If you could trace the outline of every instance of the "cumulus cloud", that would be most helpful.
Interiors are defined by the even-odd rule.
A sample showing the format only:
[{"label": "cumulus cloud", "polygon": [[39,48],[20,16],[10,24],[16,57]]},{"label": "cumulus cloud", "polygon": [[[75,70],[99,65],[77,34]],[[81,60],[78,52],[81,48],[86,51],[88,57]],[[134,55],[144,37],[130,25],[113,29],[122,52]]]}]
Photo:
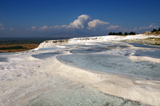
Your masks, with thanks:
[{"label": "cumulus cloud", "polygon": [[40,30],[51,30],[66,29],[82,29],[87,28],[88,29],[97,28],[101,26],[108,25],[109,23],[110,22],[105,22],[98,19],[96,19],[92,21],[91,22],[91,17],[88,15],[84,14],[77,17],[79,18],[75,20],[68,25],[64,25],[58,26],[59,25],[51,26],[49,27],[45,25],[46,26],[41,27]]},{"label": "cumulus cloud", "polygon": [[108,22],[101,21],[98,19],[94,19],[96,20],[91,21],[88,23],[88,27],[89,29],[99,27],[97,26],[107,25],[110,23]]},{"label": "cumulus cloud", "polygon": [[66,28],[68,26],[66,25],[62,25],[61,28]]},{"label": "cumulus cloud", "polygon": [[[39,30],[44,31],[51,31],[55,30],[60,31],[72,30],[77,29],[81,29],[81,31],[88,31],[86,30],[90,31],[89,30],[97,31],[97,33],[102,33],[103,31],[105,32],[114,30],[119,31],[125,32],[132,31],[137,31],[142,32],[140,31],[150,30],[154,28],[155,28],[155,29],[159,27],[154,25],[155,24],[151,24],[151,25],[146,27],[142,27],[131,29],[125,28],[118,25],[114,25],[109,23],[109,22],[102,21],[98,19],[91,20],[91,17],[88,15],[84,14],[79,16],[77,16],[79,17],[68,25],[64,25],[46,26],[48,25],[43,26],[40,28],[39,29]],[[37,28],[34,26],[33,25],[30,29],[33,30],[34,30]],[[1,22],[0,26],[3,26]],[[27,29],[29,30],[29,28]]]},{"label": "cumulus cloud", "polygon": [[88,22],[91,20],[90,16],[89,16],[85,14],[84,14],[77,17],[79,18],[73,21],[73,22],[69,24],[68,28],[75,28],[79,29],[84,28],[88,26]]},{"label": "cumulus cloud", "polygon": [[106,28],[109,30],[113,30],[118,28],[122,28],[120,26],[116,25],[112,25]]},{"label": "cumulus cloud", "polygon": [[64,28],[62,29],[69,27],[66,25],[60,25],[62,26],[55,25],[57,26],[52,26],[48,27],[48,30],[52,30],[53,29],[54,30],[60,29]]},{"label": "cumulus cloud", "polygon": [[37,27],[33,26],[31,28],[32,30],[36,30],[34,29]]},{"label": "cumulus cloud", "polygon": [[41,27],[40,30],[47,30],[48,28],[48,26],[44,25],[46,26]]},{"label": "cumulus cloud", "polygon": [[0,30],[4,30],[3,24],[1,22],[0,26]]},{"label": "cumulus cloud", "polygon": [[85,14],[78,16],[78,19],[75,20],[68,25],[64,25],[58,26],[59,25],[51,26],[49,27],[45,25],[46,26],[41,27],[40,30],[50,30],[65,29],[82,29],[87,27],[88,26],[88,22],[91,20],[90,16],[89,16]]}]

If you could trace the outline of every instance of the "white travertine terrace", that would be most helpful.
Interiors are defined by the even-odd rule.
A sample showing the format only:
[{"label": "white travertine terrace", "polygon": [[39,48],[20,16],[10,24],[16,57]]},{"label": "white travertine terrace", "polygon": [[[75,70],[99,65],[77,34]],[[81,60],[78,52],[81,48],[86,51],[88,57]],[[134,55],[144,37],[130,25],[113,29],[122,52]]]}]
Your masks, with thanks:
[{"label": "white travertine terrace", "polygon": [[124,40],[137,39],[144,39],[153,37],[158,38],[160,38],[160,34],[159,36],[151,35],[137,34],[139,35],[135,35],[121,36],[112,35],[108,36],[104,36],[90,37],[74,38],[69,39],[57,40],[51,40],[45,41],[40,44],[38,48],[35,49],[38,50],[40,48],[53,47],[59,45],[71,44],[83,42],[95,42],[110,41],[120,41]]},{"label": "white travertine terrace", "polygon": [[67,40],[55,40],[45,41],[39,45],[39,47],[34,50],[29,51],[10,54],[5,53],[0,55],[0,106],[14,106],[53,105],[93,105],[97,106],[98,105],[102,106],[107,105],[119,105],[123,106],[128,105],[134,106],[135,105],[151,105],[160,106],[160,99],[159,101],[160,93],[160,46],[138,44],[122,42],[118,42],[127,39],[144,39],[150,37],[158,37],[160,36],[148,35],[135,35],[133,36],[106,36],[96,37],[78,38],[74,38]]}]

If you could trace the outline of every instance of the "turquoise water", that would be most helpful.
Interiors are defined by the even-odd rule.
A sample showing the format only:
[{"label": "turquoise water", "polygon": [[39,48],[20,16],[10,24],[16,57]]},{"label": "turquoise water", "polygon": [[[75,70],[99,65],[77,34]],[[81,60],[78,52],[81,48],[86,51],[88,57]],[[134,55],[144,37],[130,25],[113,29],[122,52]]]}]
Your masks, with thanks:
[{"label": "turquoise water", "polygon": [[7,62],[8,59],[3,57],[0,57],[0,62]]},{"label": "turquoise water", "polygon": [[160,50],[160,46],[150,45],[140,44],[132,43],[128,43],[134,46],[135,47],[150,48],[159,48]]},{"label": "turquoise water", "polygon": [[145,56],[155,58],[160,58],[160,50],[147,51],[141,50],[139,50],[135,52],[134,55],[135,56]]},{"label": "turquoise water", "polygon": [[51,92],[43,94],[40,95],[35,98],[29,102],[26,106],[147,106],[138,102],[133,101],[125,99],[110,95],[105,94],[98,91],[94,89],[89,88],[85,86],[79,86],[81,87],[71,88],[65,89],[55,90]]},{"label": "turquoise water", "polygon": [[61,54],[57,52],[49,52],[47,53],[41,53],[33,55],[32,55],[34,58],[43,59],[49,58],[58,54]]}]

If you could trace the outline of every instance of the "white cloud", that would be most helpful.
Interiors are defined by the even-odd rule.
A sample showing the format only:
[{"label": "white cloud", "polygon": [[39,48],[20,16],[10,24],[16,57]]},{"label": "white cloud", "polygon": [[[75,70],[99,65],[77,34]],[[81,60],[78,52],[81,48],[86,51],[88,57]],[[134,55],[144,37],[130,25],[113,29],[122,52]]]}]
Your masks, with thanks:
[{"label": "white cloud", "polygon": [[118,28],[122,28],[121,27],[117,25],[113,26],[115,25],[112,25],[106,28],[109,30],[113,30]]},{"label": "white cloud", "polygon": [[154,24],[149,25],[151,26],[145,27],[141,27],[139,28],[140,30],[145,29],[155,28],[155,29],[160,27],[158,26],[154,26]]},{"label": "white cloud", "polygon": [[4,27],[3,27],[1,28],[0,29],[0,30],[4,30]]},{"label": "white cloud", "polygon": [[136,27],[132,30],[134,31],[138,30]]},{"label": "white cloud", "polygon": [[57,25],[55,26],[50,26],[50,29],[52,29],[56,30],[61,28],[62,27]]},{"label": "white cloud", "polygon": [[73,22],[69,24],[68,28],[75,28],[79,29],[87,27],[88,22],[91,20],[90,16],[89,16],[85,14],[84,14],[77,17],[79,18],[73,21]]},{"label": "white cloud", "polygon": [[67,25],[63,25],[60,27],[65,28],[67,27]]},{"label": "white cloud", "polygon": [[51,30],[52,29],[57,30],[58,29],[67,28],[68,26],[67,25],[63,25],[61,26],[55,25],[57,26],[51,26],[47,28]]},{"label": "white cloud", "polygon": [[1,22],[0,27],[3,27],[3,24]]},{"label": "white cloud", "polygon": [[88,22],[91,20],[90,16],[89,16],[85,14],[78,16],[78,19],[75,20],[68,25],[64,25],[58,26],[59,25],[51,26],[49,27],[45,25],[46,26],[41,27],[40,30],[53,30],[64,29],[68,29],[66,28],[71,29],[80,29],[84,28],[88,26]]},{"label": "white cloud", "polygon": [[48,26],[44,25],[46,26],[41,27],[40,30],[47,30],[48,28]]},{"label": "white cloud", "polygon": [[11,32],[13,29],[14,28],[10,28]]},{"label": "white cloud", "polygon": [[45,25],[46,26],[41,27],[40,30],[51,30],[66,29],[81,29],[88,28],[89,29],[98,27],[110,24],[107,22],[101,21],[98,19],[94,19],[96,20],[91,21],[91,17],[88,15],[84,14],[77,17],[79,18],[75,20],[68,25],[64,25],[58,26],[59,25],[51,26],[49,27]]},{"label": "white cloud", "polygon": [[95,20],[89,22],[88,25],[88,29],[95,28],[99,26],[108,25],[109,23],[108,22],[100,21],[99,19],[95,19]]},{"label": "white cloud", "polygon": [[[134,29],[126,29],[125,27],[126,31],[135,31],[138,32],[136,31],[141,32],[143,31],[143,32],[148,30],[149,31],[153,30],[151,29],[155,29],[159,28],[159,26],[155,26],[154,23],[146,27],[138,27],[140,28],[135,27]],[[125,31],[124,28],[123,31]]]},{"label": "white cloud", "polygon": [[[88,30],[92,29],[93,31],[97,31],[98,34],[98,30],[99,31],[106,31],[113,30],[125,32],[134,31],[150,30],[151,30],[151,28],[153,29],[154,27],[155,29],[160,27],[153,25],[155,24],[151,24],[151,25],[147,27],[143,27],[131,29],[125,28],[118,25],[114,25],[109,23],[109,22],[102,21],[98,19],[91,20],[91,17],[88,15],[84,14],[79,16],[77,16],[79,17],[68,25],[64,25],[58,26],[60,25],[50,26],[46,26],[48,25],[43,26],[40,28],[39,29],[39,30],[46,31],[46,30],[50,31],[55,30],[60,30],[58,31],[63,30],[61,31],[66,30],[79,29],[90,29]],[[34,26],[33,26],[29,29],[34,30],[37,28]],[[1,22],[0,26],[3,26]],[[87,30],[83,30],[85,31]],[[102,32],[99,32],[100,33]]]},{"label": "white cloud", "polygon": [[32,30],[36,30],[34,29],[37,27],[33,26],[31,28]]},{"label": "white cloud", "polygon": [[1,22],[0,26],[0,30],[4,30],[3,24]]}]

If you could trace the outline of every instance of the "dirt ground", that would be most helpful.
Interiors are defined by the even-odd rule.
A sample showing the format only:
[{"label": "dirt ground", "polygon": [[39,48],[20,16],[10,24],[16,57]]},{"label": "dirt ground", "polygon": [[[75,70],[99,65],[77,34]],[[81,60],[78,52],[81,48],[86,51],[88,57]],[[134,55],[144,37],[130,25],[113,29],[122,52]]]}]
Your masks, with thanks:
[{"label": "dirt ground", "polygon": [[14,44],[6,45],[8,44],[3,44],[1,45],[0,46],[0,53],[11,52],[18,52],[32,49],[38,47],[39,44]]}]

